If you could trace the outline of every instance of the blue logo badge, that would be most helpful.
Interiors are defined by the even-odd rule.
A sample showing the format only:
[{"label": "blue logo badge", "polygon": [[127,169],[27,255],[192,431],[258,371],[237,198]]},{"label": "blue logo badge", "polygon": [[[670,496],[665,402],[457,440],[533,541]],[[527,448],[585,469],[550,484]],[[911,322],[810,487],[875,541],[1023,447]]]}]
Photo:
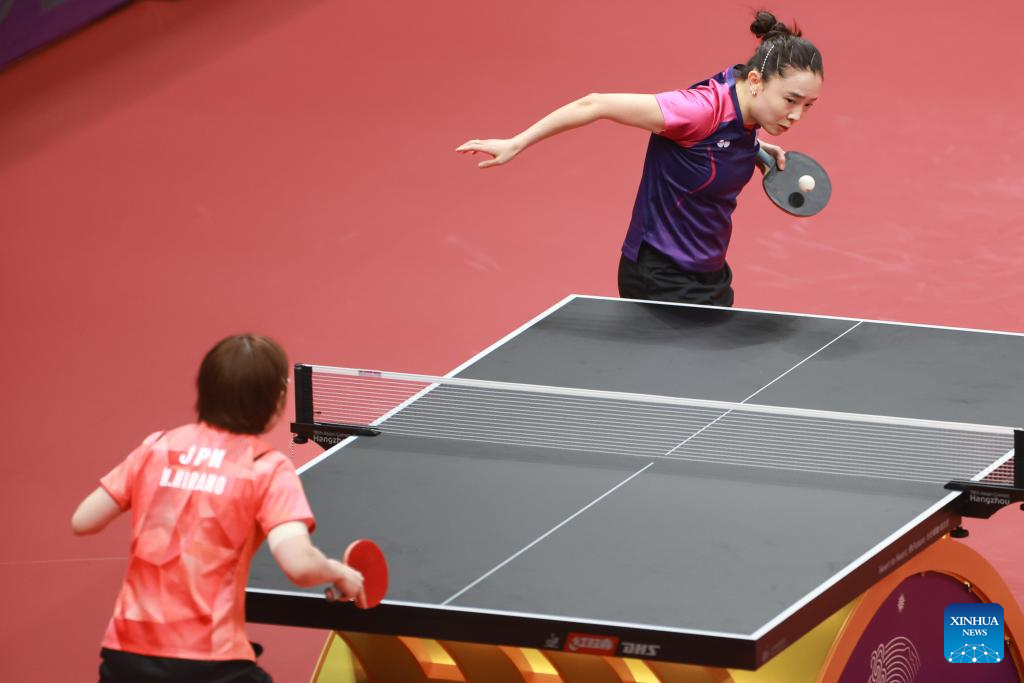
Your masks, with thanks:
[{"label": "blue logo badge", "polygon": [[944,633],[945,659],[952,663],[998,663],[1005,657],[1004,624],[1004,611],[1002,606],[996,603],[955,603],[947,606],[944,615]]}]

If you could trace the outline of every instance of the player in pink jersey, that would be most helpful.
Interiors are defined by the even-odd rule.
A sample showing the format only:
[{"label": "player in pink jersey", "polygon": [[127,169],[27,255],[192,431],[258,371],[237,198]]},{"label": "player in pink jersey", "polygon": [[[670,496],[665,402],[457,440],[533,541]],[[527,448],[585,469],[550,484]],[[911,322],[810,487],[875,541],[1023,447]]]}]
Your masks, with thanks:
[{"label": "player in pink jersey", "polygon": [[100,486],[82,501],[71,520],[75,534],[98,533],[124,511],[131,510],[131,551],[125,579],[102,643],[100,683],[156,681],[267,682],[272,678],[256,664],[254,651],[245,634],[244,592],[251,558],[265,538],[276,561],[290,580],[303,588],[329,582],[347,600],[362,591],[362,575],[343,563],[326,557],[309,539],[316,523],[291,460],[257,437],[275,425],[285,405],[289,367],[283,350],[268,337],[247,334],[228,337],[212,348],[202,361],[197,381],[197,422],[148,436],[125,460],[100,480]]},{"label": "player in pink jersey", "polygon": [[557,109],[511,139],[472,139],[455,149],[462,154],[483,154],[493,157],[478,164],[482,169],[506,164],[530,146],[549,137],[604,119],[651,132],[644,166],[620,260],[618,276],[619,293],[622,297],[726,306],[733,305],[732,272],[726,260],[737,197],[753,175],[760,147],[774,157],[780,169],[785,167],[784,150],[758,139],[758,131],[780,136],[797,124],[819,96],[823,78],[822,54],[797,29],[778,22],[772,13],[760,10],[749,28],[762,42],[746,64],[737,64],[687,88],[655,94],[621,94],[593,93]]}]

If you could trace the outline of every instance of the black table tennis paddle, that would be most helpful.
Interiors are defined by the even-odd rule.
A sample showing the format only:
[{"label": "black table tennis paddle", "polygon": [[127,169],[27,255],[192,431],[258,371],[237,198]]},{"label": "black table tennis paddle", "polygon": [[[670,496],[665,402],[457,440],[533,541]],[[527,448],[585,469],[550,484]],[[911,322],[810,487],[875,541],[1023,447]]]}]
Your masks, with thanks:
[{"label": "black table tennis paddle", "polygon": [[[796,216],[812,216],[821,211],[829,201],[832,191],[830,179],[824,168],[808,155],[792,151],[786,153],[785,170],[779,170],[773,157],[762,148],[758,152],[758,157],[767,169],[763,178],[763,186],[768,197],[783,211]],[[807,175],[814,179],[814,188],[807,192],[802,191],[798,182],[801,177]]]}]

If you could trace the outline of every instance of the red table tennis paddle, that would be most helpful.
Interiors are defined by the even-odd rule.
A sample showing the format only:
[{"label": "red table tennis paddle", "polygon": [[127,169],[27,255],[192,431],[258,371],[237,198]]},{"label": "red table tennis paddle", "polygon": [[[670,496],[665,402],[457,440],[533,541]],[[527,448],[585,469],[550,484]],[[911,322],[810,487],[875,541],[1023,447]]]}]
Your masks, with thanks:
[{"label": "red table tennis paddle", "polygon": [[[343,561],[347,564],[361,573],[364,579],[362,592],[354,599],[356,606],[362,609],[369,609],[377,606],[385,596],[388,586],[388,565],[383,552],[377,544],[371,540],[365,539],[360,539],[351,543],[345,551]],[[328,587],[325,592],[329,600],[338,600],[336,589],[332,587]]]},{"label": "red table tennis paddle", "polygon": [[[758,157],[767,169],[763,178],[763,186],[768,197],[782,210],[795,216],[811,216],[821,211],[830,200],[832,189],[830,179],[824,168],[808,155],[797,152],[787,152],[785,169],[780,171],[777,167],[774,157],[761,148],[758,152]],[[814,179],[814,188],[806,192],[802,191],[799,185],[799,179],[806,175]]]}]

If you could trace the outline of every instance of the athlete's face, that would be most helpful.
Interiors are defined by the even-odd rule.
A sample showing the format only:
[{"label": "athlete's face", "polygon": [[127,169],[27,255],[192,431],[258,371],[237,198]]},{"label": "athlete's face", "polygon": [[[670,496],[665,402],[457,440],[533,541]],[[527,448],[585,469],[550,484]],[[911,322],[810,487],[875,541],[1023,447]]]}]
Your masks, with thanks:
[{"label": "athlete's face", "polygon": [[751,112],[756,122],[770,135],[780,135],[786,132],[802,118],[819,97],[822,81],[821,76],[809,70],[786,69],[781,77],[775,77],[766,82],[760,80],[760,74],[754,72],[748,80],[751,95]]}]

